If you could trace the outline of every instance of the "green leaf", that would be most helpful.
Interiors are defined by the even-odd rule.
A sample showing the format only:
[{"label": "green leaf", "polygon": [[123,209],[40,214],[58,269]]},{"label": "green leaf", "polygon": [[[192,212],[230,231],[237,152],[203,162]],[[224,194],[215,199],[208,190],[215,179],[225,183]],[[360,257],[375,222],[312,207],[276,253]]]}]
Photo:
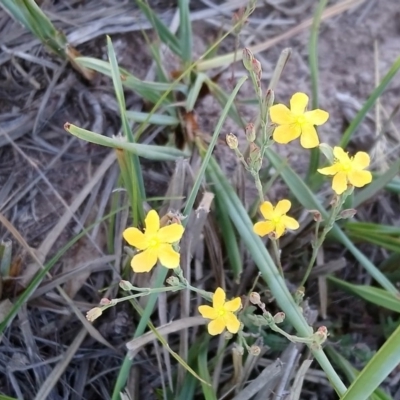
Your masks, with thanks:
[{"label": "green leaf", "polygon": [[346,148],[351,139],[352,136],[376,101],[383,92],[392,79],[396,74],[400,68],[400,57],[398,57],[392,65],[390,69],[381,82],[375,89],[371,94],[361,109],[357,114],[349,126],[344,133],[340,142],[340,147]]},{"label": "green leaf", "polygon": [[154,29],[157,33],[161,41],[167,45],[172,51],[182,59],[182,53],[179,41],[171,32],[169,29],[159,18],[153,11],[147,3],[141,0],[136,0],[136,3],[152,25]]},{"label": "green leaf", "polygon": [[164,126],[174,126],[179,124],[180,122],[178,118],[171,116],[160,114],[155,113],[151,114],[143,112],[133,111],[126,111],[127,118],[136,122],[142,123],[146,121],[149,124]]},{"label": "green leaf", "polygon": [[186,101],[186,111],[188,112],[193,111],[194,107],[199,95],[204,83],[208,78],[206,74],[202,73],[198,73],[196,76],[195,82],[194,83],[191,87],[188,95]]},{"label": "green leaf", "polygon": [[[334,362],[342,371],[346,376],[349,382],[353,382],[360,373],[360,372],[351,365],[348,360],[347,360],[341,355],[331,346],[327,346],[326,351],[329,356]],[[382,390],[378,388],[371,396],[371,400],[393,400],[391,396],[386,393]]]},{"label": "green leaf", "polygon": [[[209,371],[209,364],[207,358],[208,352],[209,338],[207,337],[203,342],[199,353],[198,362],[199,374],[205,382],[211,382],[211,377]],[[211,384],[206,384],[202,383],[202,389],[203,395],[205,400],[217,400],[215,392]]]},{"label": "green leaf", "polygon": [[[288,165],[284,166],[285,162],[278,154],[267,148],[266,155],[276,169],[281,169],[281,176],[289,188],[293,195],[303,207],[310,210],[315,209],[319,210],[324,219],[328,217],[327,212],[316,197],[310,190],[303,180]],[[330,233],[333,237],[344,245],[353,255],[367,271],[381,286],[394,295],[399,295],[398,290],[376,266],[362,253],[358,249],[336,223]]]},{"label": "green leaf", "polygon": [[354,294],[378,306],[383,307],[396,312],[400,313],[400,297],[397,297],[383,289],[375,287],[363,285],[355,285],[344,281],[339,279],[332,276],[328,276],[327,279],[346,292]]},{"label": "green leaf", "polygon": [[400,362],[400,324],[398,327],[363,369],[340,400],[344,400],[367,399],[380,385],[389,375],[393,371],[397,368]]},{"label": "green leaf", "polygon": [[[318,4],[315,10],[311,31],[308,49],[309,49],[309,61],[311,81],[312,91],[312,109],[316,109],[319,107],[318,94],[319,85],[318,82],[318,37],[319,29],[322,13],[325,8],[327,4],[327,0],[319,0]],[[307,177],[307,181],[315,174],[319,164],[320,152],[318,147],[314,149],[312,149]]]},{"label": "green leaf", "polygon": [[137,143],[129,143],[122,137],[110,138],[91,131],[89,131],[71,124],[66,123],[64,127],[68,132],[75,136],[88,142],[98,144],[100,145],[117,149],[123,149],[136,155],[147,159],[159,161],[173,161],[181,157],[188,156],[188,154],[176,149],[163,146],[139,144]]},{"label": "green leaf", "polygon": [[181,56],[182,60],[187,63],[190,63],[192,56],[192,45],[193,47],[192,38],[192,28],[190,19],[190,15],[189,4],[190,0],[178,0],[179,13],[180,17],[180,22],[179,35]]}]

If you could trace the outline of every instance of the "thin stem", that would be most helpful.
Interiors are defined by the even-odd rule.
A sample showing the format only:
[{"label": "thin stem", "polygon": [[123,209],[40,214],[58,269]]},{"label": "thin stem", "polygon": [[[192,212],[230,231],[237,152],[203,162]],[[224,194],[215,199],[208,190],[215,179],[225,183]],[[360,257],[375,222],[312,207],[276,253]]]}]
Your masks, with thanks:
[{"label": "thin stem", "polygon": [[348,192],[346,192],[339,197],[338,197],[335,205],[333,206],[327,222],[325,225],[320,237],[318,237],[319,224],[317,221],[315,243],[313,246],[313,250],[311,258],[307,267],[306,272],[299,287],[304,287],[305,284],[310,274],[316,260],[319,250],[323,243],[328,233],[332,228],[343,205],[348,195]]}]

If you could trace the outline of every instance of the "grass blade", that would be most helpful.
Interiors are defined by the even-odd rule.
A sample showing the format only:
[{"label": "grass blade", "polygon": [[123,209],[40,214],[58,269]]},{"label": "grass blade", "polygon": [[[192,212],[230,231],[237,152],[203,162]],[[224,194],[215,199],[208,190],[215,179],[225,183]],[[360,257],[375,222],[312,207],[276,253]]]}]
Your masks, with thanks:
[{"label": "grass blade", "polygon": [[192,28],[190,19],[190,15],[189,4],[190,0],[178,0],[179,13],[180,17],[180,22],[179,35],[181,56],[182,60],[187,64],[191,62],[192,56]]},{"label": "grass blade", "polygon": [[[353,382],[360,373],[360,372],[351,365],[347,359],[346,359],[340,354],[331,346],[327,346],[326,351],[330,358],[340,368],[347,378],[349,382]],[[382,390],[378,388],[371,396],[371,400],[393,400],[391,396],[387,394]]]},{"label": "grass blade", "polygon": [[[199,374],[205,382],[211,382],[211,378],[209,370],[209,365],[207,357],[209,341],[208,335],[202,343],[198,358],[198,362]],[[217,398],[212,385],[207,385],[203,383],[201,384],[202,388],[203,398],[206,400],[217,400]]]},{"label": "grass blade", "polygon": [[[314,15],[308,49],[309,51],[309,61],[311,81],[312,93],[312,109],[317,109],[319,105],[318,96],[318,87],[319,89],[318,80],[318,36],[322,13],[325,8],[327,4],[327,0],[320,0],[316,8]],[[307,177],[308,182],[312,176],[314,176],[319,165],[320,152],[318,147],[311,150],[311,155],[309,167]]]},{"label": "grass blade", "polygon": [[376,101],[383,92],[392,79],[396,74],[400,68],[400,57],[398,57],[392,65],[390,69],[381,82],[374,90],[369,97],[362,108],[357,114],[353,120],[344,133],[342,138],[340,142],[340,147],[346,148],[351,139],[352,136]]},{"label": "grass blade", "polygon": [[169,29],[159,18],[153,11],[147,3],[141,0],[135,0],[138,6],[145,15],[157,33],[161,41],[167,45],[175,54],[182,58],[182,53],[179,41],[171,32]]},{"label": "grass blade", "polygon": [[400,299],[396,297],[392,294],[383,289],[364,285],[354,285],[339,279],[332,276],[328,276],[327,279],[345,291],[356,295],[378,306],[383,307],[396,312],[400,313]]},{"label": "grass blade", "polygon": [[388,376],[400,363],[400,324],[390,337],[368,363],[356,378],[344,395],[340,398],[343,400],[366,399],[373,393]]},{"label": "grass blade", "polygon": [[141,123],[146,121],[149,124],[164,126],[174,126],[179,124],[180,122],[178,118],[171,116],[160,114],[155,113],[151,114],[143,112],[135,111],[126,111],[127,118],[135,122]]},{"label": "grass blade", "polygon": [[112,148],[125,150],[140,157],[142,157],[150,160],[161,161],[173,161],[181,157],[189,156],[187,154],[177,149],[163,146],[139,144],[126,142],[122,137],[118,137],[110,138],[91,131],[89,131],[71,124],[67,122],[64,127],[68,132],[75,136],[88,142],[93,143]]}]

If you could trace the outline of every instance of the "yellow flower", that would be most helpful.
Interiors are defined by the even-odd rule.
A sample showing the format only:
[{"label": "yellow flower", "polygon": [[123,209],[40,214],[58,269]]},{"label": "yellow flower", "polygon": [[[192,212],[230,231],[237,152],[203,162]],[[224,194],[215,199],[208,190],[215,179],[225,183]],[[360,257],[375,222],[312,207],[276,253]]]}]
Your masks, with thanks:
[{"label": "yellow flower", "polygon": [[86,317],[89,322],[92,322],[96,319],[102,315],[102,310],[100,307],[96,307],[91,309],[87,312]]},{"label": "yellow flower", "polygon": [[257,222],[254,226],[253,229],[256,234],[262,237],[271,233],[274,232],[277,239],[283,235],[286,229],[295,230],[299,228],[299,223],[293,218],[286,216],[286,213],[290,210],[291,206],[291,202],[285,199],[280,201],[279,201],[275,207],[269,202],[267,201],[261,204],[260,211],[266,221]]},{"label": "yellow flower", "polygon": [[147,215],[145,219],[145,232],[143,233],[138,229],[134,227],[127,228],[123,233],[123,237],[129,244],[141,251],[132,258],[131,265],[134,272],[148,272],[155,266],[158,259],[165,268],[178,268],[180,261],[180,254],[173,249],[172,244],[180,240],[184,231],[184,227],[178,223],[174,223],[160,228],[160,220],[159,216],[155,210],[151,210]]},{"label": "yellow flower", "polygon": [[217,335],[222,333],[225,328],[231,333],[234,334],[238,332],[240,327],[240,322],[234,312],[238,311],[241,306],[241,299],[238,297],[226,302],[226,294],[222,288],[217,288],[213,296],[213,306],[203,305],[198,308],[199,311],[203,318],[209,319],[213,320],[208,325],[208,331],[210,335]]},{"label": "yellow flower", "polygon": [[290,100],[290,111],[284,104],[278,104],[271,107],[270,112],[271,121],[278,125],[274,131],[273,135],[273,139],[280,144],[286,144],[300,136],[300,142],[303,148],[313,148],[319,146],[319,139],[314,125],[322,125],[328,120],[329,116],[328,112],[318,109],[310,111],[305,111],[309,99],[307,95],[303,93],[295,93]]},{"label": "yellow flower", "polygon": [[318,169],[318,172],[324,175],[333,175],[332,189],[339,195],[342,194],[347,188],[348,183],[356,187],[362,187],[372,181],[372,175],[370,171],[364,171],[364,169],[370,165],[370,158],[368,154],[364,152],[357,152],[354,157],[350,157],[342,148],[334,146],[333,153],[335,160],[332,166]]}]

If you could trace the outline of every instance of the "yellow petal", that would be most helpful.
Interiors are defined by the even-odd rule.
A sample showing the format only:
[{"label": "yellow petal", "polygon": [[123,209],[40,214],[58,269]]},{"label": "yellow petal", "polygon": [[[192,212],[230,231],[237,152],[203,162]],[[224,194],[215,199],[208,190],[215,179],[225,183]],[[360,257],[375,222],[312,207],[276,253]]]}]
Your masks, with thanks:
[{"label": "yellow petal", "polygon": [[352,167],[355,169],[360,170],[364,169],[369,166],[370,162],[370,158],[368,154],[364,152],[360,152],[356,153],[352,161]]},{"label": "yellow petal", "polygon": [[270,202],[266,201],[262,203],[260,207],[260,211],[265,220],[270,220],[274,217],[273,210],[274,212],[274,208],[273,206]]},{"label": "yellow petal", "polygon": [[242,298],[238,297],[228,301],[224,304],[224,308],[226,311],[233,312],[238,311],[241,306],[241,299]]},{"label": "yellow petal", "polygon": [[175,223],[172,224],[164,227],[163,227],[159,230],[157,236],[161,243],[173,243],[179,241],[182,237],[184,231],[184,227],[182,225]]},{"label": "yellow petal", "polygon": [[300,138],[300,143],[302,147],[308,149],[317,147],[319,144],[319,139],[316,130],[314,126],[310,124],[304,124],[300,127],[302,132]]},{"label": "yellow petal", "polygon": [[317,109],[315,110],[309,111],[304,113],[304,117],[307,119],[310,124],[315,125],[321,125],[325,123],[328,119],[329,117],[329,113],[323,110]]},{"label": "yellow petal", "polygon": [[285,226],[283,222],[281,221],[277,223],[276,222],[275,231],[276,237],[277,239],[281,237],[285,232]]},{"label": "yellow petal", "polygon": [[280,125],[285,124],[283,125],[295,123],[295,119],[292,113],[285,105],[281,104],[276,104],[278,105],[273,105],[270,109],[270,118],[273,123]]},{"label": "yellow petal", "polygon": [[342,171],[341,165],[339,163],[335,163],[331,166],[326,167],[322,168],[316,170],[323,175],[334,175],[341,171]]},{"label": "yellow petal", "polygon": [[178,267],[180,262],[180,254],[174,250],[171,244],[160,244],[158,248],[158,257],[162,266],[172,269]]},{"label": "yellow petal", "polygon": [[217,310],[223,307],[224,303],[225,303],[226,295],[223,289],[219,287],[218,287],[213,295],[213,308],[217,309]]},{"label": "yellow petal", "polygon": [[275,128],[273,135],[273,139],[278,143],[282,144],[286,144],[294,140],[300,136],[301,132],[301,127],[297,124],[292,124],[290,125],[281,125]]},{"label": "yellow petal", "polygon": [[335,146],[333,150],[334,157],[341,163],[349,163],[350,159],[348,155],[341,147]]},{"label": "yellow petal", "polygon": [[286,229],[295,230],[299,228],[299,223],[294,218],[286,216],[282,216],[281,219],[282,223],[285,225]]},{"label": "yellow petal", "polygon": [[215,335],[221,334],[224,330],[226,325],[225,326],[225,322],[223,318],[217,318],[209,323],[208,326],[208,330],[209,334],[214,336]]},{"label": "yellow petal", "polygon": [[232,313],[228,313],[230,314],[225,315],[225,322],[227,329],[230,333],[235,334],[239,331],[240,327],[240,322],[236,316]]},{"label": "yellow petal", "polygon": [[367,184],[371,183],[372,179],[372,175],[370,171],[353,171],[348,174],[348,179],[351,184],[356,187],[362,187],[366,185]]},{"label": "yellow petal", "polygon": [[308,103],[308,96],[304,93],[299,92],[294,94],[290,100],[290,109],[294,115],[300,115],[304,114],[306,108]]},{"label": "yellow petal", "polygon": [[160,227],[160,221],[158,213],[154,210],[150,210],[147,215],[145,219],[145,228],[146,226],[145,234],[148,235],[152,235],[158,232],[158,231]]},{"label": "yellow petal", "polygon": [[157,253],[152,250],[148,249],[135,255],[132,259],[131,264],[131,266],[134,272],[140,273],[144,272],[148,272],[156,265],[157,261]]},{"label": "yellow petal", "polygon": [[145,235],[138,229],[133,227],[131,227],[124,230],[123,235],[124,238],[128,243],[130,245],[137,248],[137,249],[142,250],[147,249],[148,245]]},{"label": "yellow petal", "polygon": [[332,185],[333,190],[339,195],[341,195],[347,188],[347,174],[344,172],[339,172],[334,176],[333,180]]},{"label": "yellow petal", "polygon": [[274,211],[274,216],[276,217],[281,216],[285,214],[289,211],[291,207],[291,203],[289,200],[285,199],[281,200],[277,203],[277,204]]},{"label": "yellow petal", "polygon": [[218,318],[218,314],[215,310],[215,309],[207,305],[202,305],[198,307],[199,312],[202,316],[203,318],[208,319],[214,319]]},{"label": "yellow petal", "polygon": [[258,222],[254,225],[253,230],[256,234],[262,237],[269,234],[270,233],[275,230],[275,225],[273,222],[269,221],[260,221],[262,222]]}]

